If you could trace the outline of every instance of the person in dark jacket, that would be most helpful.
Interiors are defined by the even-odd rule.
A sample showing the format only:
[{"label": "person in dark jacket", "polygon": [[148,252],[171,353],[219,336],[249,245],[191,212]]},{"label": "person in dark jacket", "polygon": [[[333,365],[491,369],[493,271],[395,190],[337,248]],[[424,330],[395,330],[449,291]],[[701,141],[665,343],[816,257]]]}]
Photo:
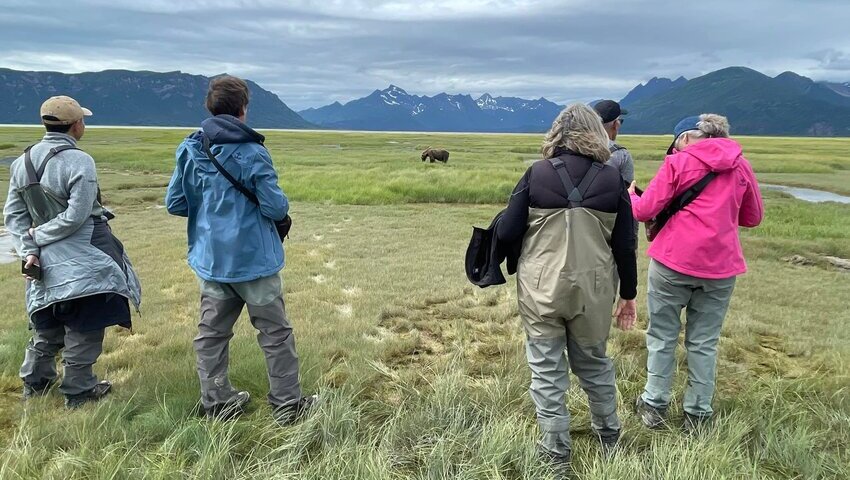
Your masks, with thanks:
[{"label": "person in dark jacket", "polygon": [[[189,243],[188,262],[199,278],[201,293],[201,316],[198,334],[194,341],[201,388],[201,404],[207,416],[228,417],[241,413],[250,399],[249,392],[233,389],[228,376],[229,359],[228,350],[235,323],[246,303],[252,325],[258,330],[258,340],[266,358],[270,388],[268,396],[276,420],[282,424],[290,423],[309,410],[317,400],[317,396],[302,396],[294,335],[286,314],[279,271],[284,267],[284,251],[273,221],[281,221],[288,214],[289,204],[278,184],[278,178],[268,152],[263,145],[264,137],[245,124],[249,97],[248,85],[239,78],[224,76],[211,80],[205,106],[214,117],[203,120],[201,130],[187,137],[176,150],[177,165],[167,191],[166,204],[169,213],[188,218],[187,226]],[[258,204],[253,203],[221,174],[210,160],[202,144],[206,137],[220,165],[258,198]]]},{"label": "person in dark jacket", "polygon": [[568,364],[589,397],[593,429],[600,439],[606,453],[613,452],[620,435],[613,364],[605,352],[616,298],[614,274],[618,271],[620,279],[619,302],[615,313],[619,327],[631,329],[636,317],[635,303],[637,279],[635,230],[627,188],[616,168],[604,163],[610,158],[608,139],[598,115],[587,105],[575,104],[566,108],[555,120],[543,146],[544,160],[535,162],[522,177],[513,192],[507,209],[498,226],[497,234],[500,241],[509,242],[522,238],[522,252],[518,263],[517,282],[519,310],[527,337],[527,357],[532,376],[530,391],[542,433],[540,449],[543,458],[561,467],[570,462],[569,412],[565,404],[565,394],[569,386]]}]

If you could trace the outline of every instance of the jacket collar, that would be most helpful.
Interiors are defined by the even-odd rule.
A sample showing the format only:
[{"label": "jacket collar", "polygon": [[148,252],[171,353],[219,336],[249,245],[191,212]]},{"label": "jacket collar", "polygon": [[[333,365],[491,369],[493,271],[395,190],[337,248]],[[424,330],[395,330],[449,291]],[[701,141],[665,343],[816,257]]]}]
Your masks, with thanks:
[{"label": "jacket collar", "polygon": [[591,161],[596,161],[591,157],[583,154],[572,150],[565,147],[557,147],[553,153],[553,158],[560,157],[566,155],[579,157],[584,158]]},{"label": "jacket collar", "polygon": [[70,135],[62,133],[52,132],[47,132],[41,140],[45,142],[60,143],[67,143],[73,146],[77,147],[77,142],[75,138]]}]

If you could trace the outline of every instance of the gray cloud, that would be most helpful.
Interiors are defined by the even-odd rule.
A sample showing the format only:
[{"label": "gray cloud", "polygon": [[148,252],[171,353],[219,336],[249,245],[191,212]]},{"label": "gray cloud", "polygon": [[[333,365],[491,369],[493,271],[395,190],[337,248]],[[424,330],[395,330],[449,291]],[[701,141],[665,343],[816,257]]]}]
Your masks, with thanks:
[{"label": "gray cloud", "polygon": [[747,65],[773,75],[788,69],[818,79],[850,81],[850,37],[846,33],[845,20],[850,17],[850,2],[821,0],[805,2],[782,0],[747,2],[720,0],[706,3],[620,0],[602,2],[587,0],[474,0],[380,1],[158,0],[139,1],[82,0],[69,9],[65,1],[45,0],[38,2],[0,1],[0,67],[75,72],[115,68],[182,71],[210,75],[225,72],[250,78],[280,95],[285,102],[298,109],[357,98],[392,82],[418,95],[442,92],[546,97],[557,102],[621,97],[633,86],[654,76],[696,76],[730,65]]}]

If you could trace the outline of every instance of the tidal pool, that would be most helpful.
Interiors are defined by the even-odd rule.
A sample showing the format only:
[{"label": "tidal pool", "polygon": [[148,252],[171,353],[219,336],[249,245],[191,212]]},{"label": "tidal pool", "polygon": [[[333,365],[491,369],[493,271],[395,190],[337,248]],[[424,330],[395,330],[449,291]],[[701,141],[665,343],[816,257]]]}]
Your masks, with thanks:
[{"label": "tidal pool", "polygon": [[804,201],[817,203],[826,202],[834,202],[846,204],[850,204],[850,197],[837,194],[830,192],[806,188],[792,187],[781,185],[761,184],[762,189],[778,191],[789,194],[796,198]]}]

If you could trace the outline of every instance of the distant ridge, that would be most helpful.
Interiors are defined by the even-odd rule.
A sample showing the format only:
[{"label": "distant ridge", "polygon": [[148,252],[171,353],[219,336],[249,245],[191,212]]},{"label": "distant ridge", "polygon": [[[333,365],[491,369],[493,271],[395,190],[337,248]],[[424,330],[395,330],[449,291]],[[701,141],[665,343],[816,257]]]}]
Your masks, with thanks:
[{"label": "distant ridge", "polygon": [[[93,125],[164,126],[198,126],[201,120],[209,116],[203,104],[210,78],[176,71],[163,73],[144,71],[110,70],[75,74],[52,72],[32,72],[0,69],[0,123],[25,124],[36,124],[40,122],[38,113],[41,103],[51,95],[69,94],[96,113],[85,121]],[[257,128],[315,128],[292,110],[273,93],[263,89],[254,82],[247,81],[251,94],[248,123]]]},{"label": "distant ridge", "polygon": [[681,76],[674,81],[667,78],[662,78],[654,77],[645,84],[640,84],[633,89],[619,102],[623,107],[627,108],[638,101],[651,98],[674,88],[679,87],[687,83],[687,79]]},{"label": "distant ridge", "polygon": [[733,134],[812,136],[850,136],[850,98],[841,95],[825,84],[788,72],[773,78],[751,69],[743,67],[730,67],[692,79],[681,85],[629,104],[630,115],[623,128],[623,133],[669,133],[677,121],[686,116],[709,112],[722,114],[729,118]]}]

